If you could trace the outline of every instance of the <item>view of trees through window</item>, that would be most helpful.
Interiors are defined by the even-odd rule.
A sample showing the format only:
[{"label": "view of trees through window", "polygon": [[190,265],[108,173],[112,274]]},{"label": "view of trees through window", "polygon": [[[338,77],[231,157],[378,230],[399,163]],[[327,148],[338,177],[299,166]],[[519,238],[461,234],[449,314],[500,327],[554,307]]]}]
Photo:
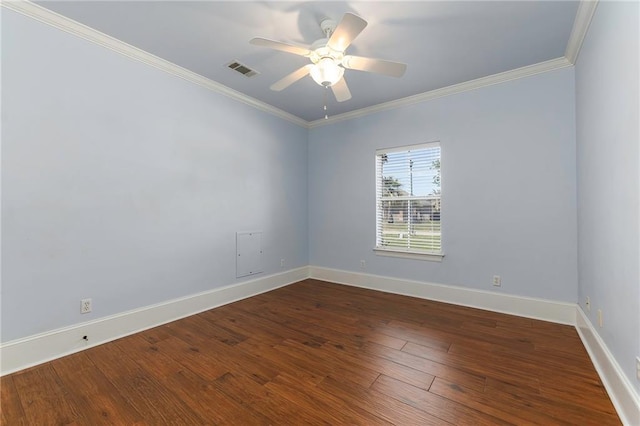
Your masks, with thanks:
[{"label": "view of trees through window", "polygon": [[441,253],[441,174],[440,149],[439,144],[427,144],[400,151],[378,152],[377,157],[377,244],[378,248],[401,249],[412,251],[434,253]]}]

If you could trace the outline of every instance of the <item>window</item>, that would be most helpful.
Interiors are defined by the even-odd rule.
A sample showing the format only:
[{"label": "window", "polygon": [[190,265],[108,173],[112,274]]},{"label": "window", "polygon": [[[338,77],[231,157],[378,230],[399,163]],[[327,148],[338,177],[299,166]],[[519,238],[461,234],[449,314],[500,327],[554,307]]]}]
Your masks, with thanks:
[{"label": "window", "polygon": [[430,260],[440,260],[442,256],[441,231],[441,152],[439,142],[380,150],[376,150],[376,251],[380,254],[422,258]]}]

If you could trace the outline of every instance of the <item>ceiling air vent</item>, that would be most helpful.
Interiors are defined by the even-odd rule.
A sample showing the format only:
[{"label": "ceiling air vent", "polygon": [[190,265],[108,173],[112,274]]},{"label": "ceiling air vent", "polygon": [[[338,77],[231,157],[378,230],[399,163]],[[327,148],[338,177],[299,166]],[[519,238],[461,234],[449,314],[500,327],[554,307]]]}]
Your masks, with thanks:
[{"label": "ceiling air vent", "polygon": [[229,68],[245,76],[246,77],[250,77],[254,76],[258,74],[258,72],[242,64],[237,61],[233,61],[227,65],[228,67]]}]

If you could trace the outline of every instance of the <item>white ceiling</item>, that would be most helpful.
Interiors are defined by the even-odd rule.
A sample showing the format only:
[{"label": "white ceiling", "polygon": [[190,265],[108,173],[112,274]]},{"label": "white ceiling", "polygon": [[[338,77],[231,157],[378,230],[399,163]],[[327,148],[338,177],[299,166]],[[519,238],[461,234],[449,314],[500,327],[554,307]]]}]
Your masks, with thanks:
[{"label": "white ceiling", "polygon": [[[323,118],[324,93],[328,92],[328,112],[333,116],[534,64],[564,56],[578,8],[578,1],[350,1],[346,2],[194,1],[42,1],[37,3],[42,6],[219,83],[310,122]],[[347,53],[408,63],[407,73],[400,79],[347,69],[344,75],[354,98],[338,104],[330,93],[307,77],[281,92],[269,90],[271,84],[308,62],[307,58],[250,45],[249,40],[256,36],[306,45],[323,36],[318,23],[326,16],[338,21],[346,11],[364,17],[369,24],[348,49]],[[258,71],[259,75],[248,78],[225,67],[234,59]]]}]

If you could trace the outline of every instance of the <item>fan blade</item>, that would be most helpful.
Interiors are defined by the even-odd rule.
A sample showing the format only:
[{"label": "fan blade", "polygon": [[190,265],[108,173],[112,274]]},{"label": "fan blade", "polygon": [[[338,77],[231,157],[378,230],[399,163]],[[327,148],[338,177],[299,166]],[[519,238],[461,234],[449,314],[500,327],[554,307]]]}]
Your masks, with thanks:
[{"label": "fan blade", "polygon": [[311,52],[308,48],[287,43],[280,42],[263,38],[257,37],[250,40],[250,44],[262,47],[265,47],[286,52],[302,56],[309,56]]},{"label": "fan blade", "polygon": [[301,79],[309,74],[310,70],[313,66],[313,64],[309,64],[302,67],[288,75],[283,78],[270,86],[270,89],[274,91],[280,91],[286,88],[297,81]]},{"label": "fan blade", "polygon": [[343,76],[338,82],[331,86],[332,91],[337,101],[341,102],[349,100],[352,96],[348,87],[346,81]]},{"label": "fan blade", "polygon": [[400,77],[404,75],[407,65],[403,63],[389,61],[371,58],[348,55],[345,55],[342,61],[342,64],[345,68],[376,73],[394,77]]},{"label": "fan blade", "polygon": [[364,29],[367,25],[367,21],[351,13],[345,13],[342,19],[331,36],[327,44],[330,48],[339,52],[344,52],[351,43]]}]

